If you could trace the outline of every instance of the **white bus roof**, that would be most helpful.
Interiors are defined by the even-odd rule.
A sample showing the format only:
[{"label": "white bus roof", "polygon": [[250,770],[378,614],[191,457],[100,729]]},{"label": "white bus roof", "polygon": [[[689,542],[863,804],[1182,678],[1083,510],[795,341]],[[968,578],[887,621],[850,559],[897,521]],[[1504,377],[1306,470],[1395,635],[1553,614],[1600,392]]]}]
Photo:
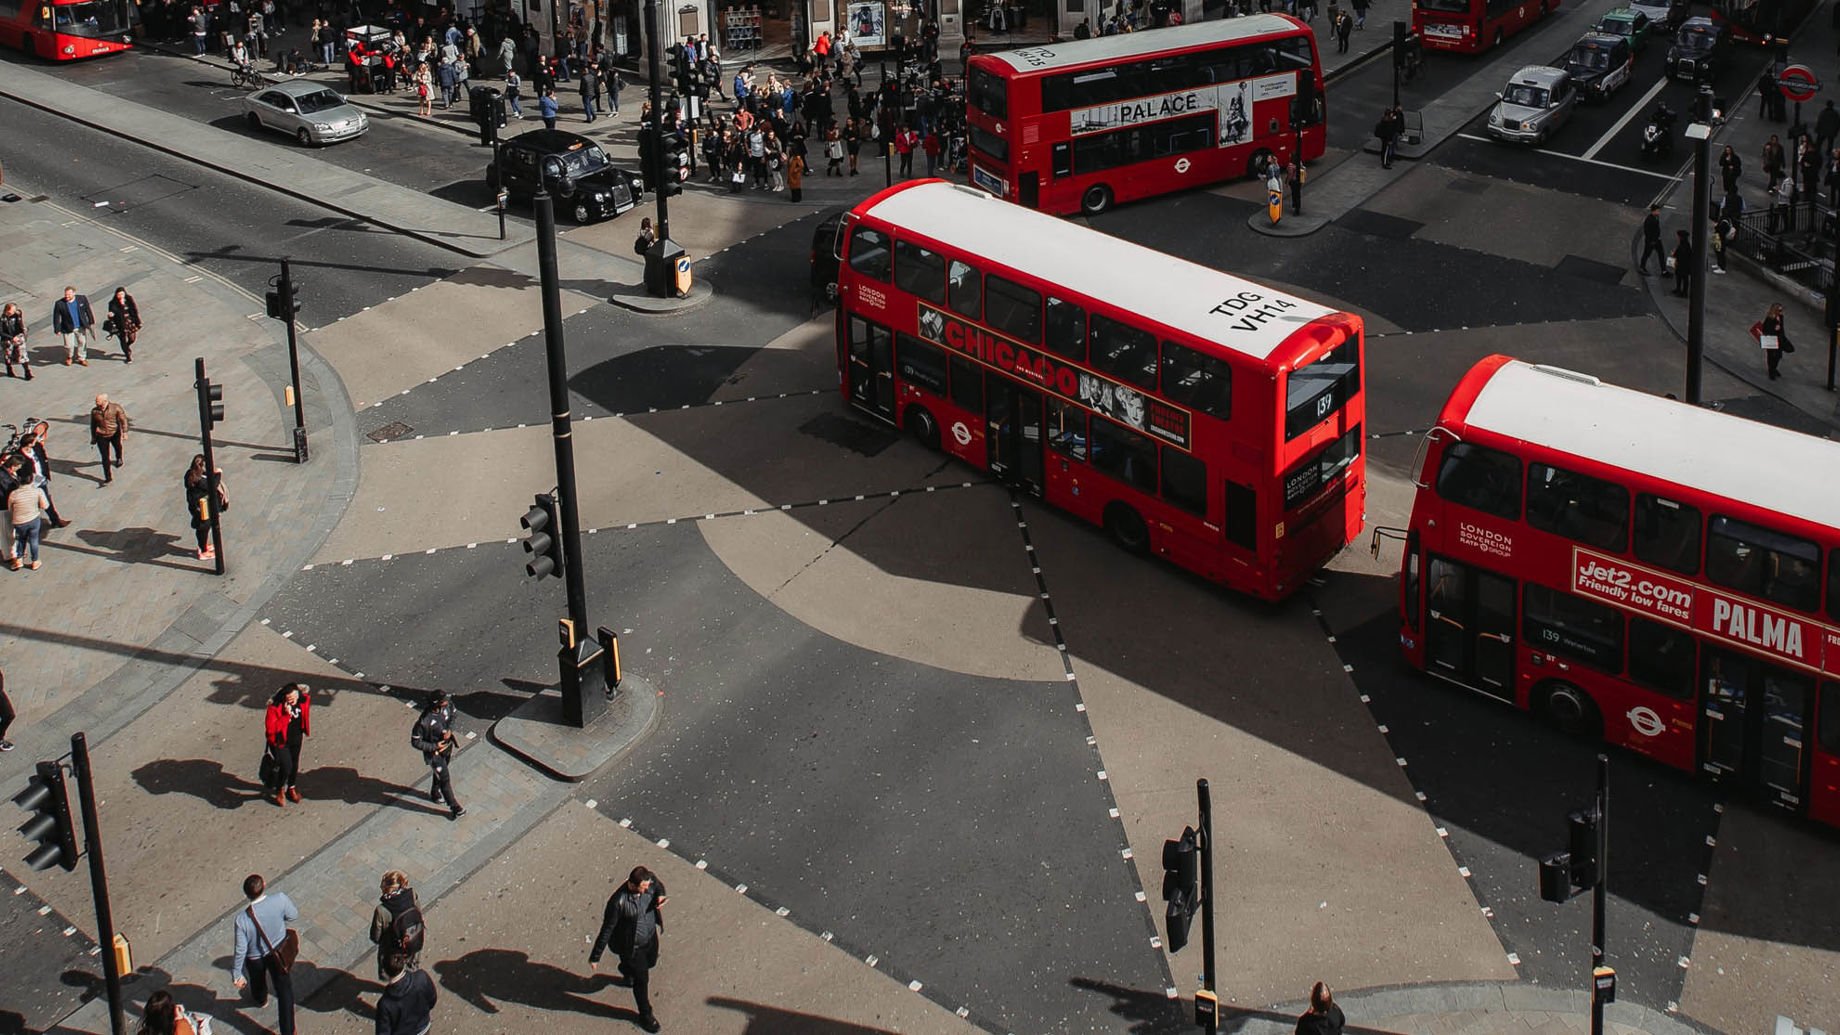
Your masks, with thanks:
[{"label": "white bus roof", "polygon": [[1840,528],[1840,444],[1610,384],[1560,368],[1510,361],[1494,373],[1471,404],[1466,424],[1822,525]]},{"label": "white bus roof", "polygon": [[1018,72],[1039,72],[1057,68],[1148,56],[1164,52],[1226,42],[1264,34],[1295,31],[1298,25],[1287,17],[1273,13],[1230,19],[1219,19],[1051,45],[993,52],[987,56],[998,59]]},{"label": "white bus roof", "polygon": [[863,212],[977,256],[984,257],[1204,340],[1253,359],[1266,361],[1293,332],[1335,310],[1051,216],[999,199],[971,187],[936,181],[902,189]]}]

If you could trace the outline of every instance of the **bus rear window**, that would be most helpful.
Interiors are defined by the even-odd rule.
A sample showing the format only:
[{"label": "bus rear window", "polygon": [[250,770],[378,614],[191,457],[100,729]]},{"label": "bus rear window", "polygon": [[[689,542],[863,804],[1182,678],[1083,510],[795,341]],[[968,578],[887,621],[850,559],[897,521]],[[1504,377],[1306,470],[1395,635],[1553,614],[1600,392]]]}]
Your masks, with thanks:
[{"label": "bus rear window", "polygon": [[1009,146],[1006,140],[975,125],[970,125],[968,133],[968,141],[971,148],[985,155],[998,164],[1007,165],[1009,161]]},{"label": "bus rear window", "polygon": [[1289,512],[1314,497],[1318,490],[1338,476],[1360,456],[1362,428],[1358,425],[1347,433],[1287,471],[1283,477],[1285,511]]},{"label": "bus rear window", "polygon": [[1351,339],[1313,362],[1290,373],[1287,388],[1285,435],[1287,441],[1294,439],[1332,415],[1358,391],[1360,380],[1358,339]]},{"label": "bus rear window", "polygon": [[967,89],[968,101],[973,108],[993,118],[1008,118],[1006,83],[1000,76],[981,67],[974,67],[970,72]]}]

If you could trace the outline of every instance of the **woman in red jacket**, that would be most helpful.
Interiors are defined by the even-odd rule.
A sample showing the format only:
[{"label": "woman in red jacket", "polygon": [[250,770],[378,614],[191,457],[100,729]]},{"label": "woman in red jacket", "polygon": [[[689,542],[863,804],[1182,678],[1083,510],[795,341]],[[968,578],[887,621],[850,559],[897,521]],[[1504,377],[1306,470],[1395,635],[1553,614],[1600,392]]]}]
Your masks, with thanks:
[{"label": "woman in red jacket", "polygon": [[268,755],[276,761],[274,782],[264,789],[271,790],[274,804],[284,807],[286,799],[298,803],[302,800],[296,783],[304,740],[310,733],[309,704],[309,689],[303,682],[284,685],[275,696],[266,710],[265,725]]}]

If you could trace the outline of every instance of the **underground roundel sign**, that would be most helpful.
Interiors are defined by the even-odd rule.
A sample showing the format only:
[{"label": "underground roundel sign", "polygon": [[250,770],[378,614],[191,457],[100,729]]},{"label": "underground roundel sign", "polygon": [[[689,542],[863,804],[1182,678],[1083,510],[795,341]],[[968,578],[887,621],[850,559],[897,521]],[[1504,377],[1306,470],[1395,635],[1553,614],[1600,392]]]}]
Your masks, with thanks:
[{"label": "underground roundel sign", "polygon": [[1186,156],[1177,160],[1174,167],[1177,174],[1185,174],[1191,167],[1190,161]]},{"label": "underground roundel sign", "polygon": [[1778,84],[1784,96],[1788,99],[1799,103],[1812,100],[1820,88],[1819,80],[1810,68],[1801,64],[1793,64],[1786,67],[1778,76]]},{"label": "underground roundel sign", "polygon": [[1626,716],[1635,732],[1643,736],[1652,738],[1660,735],[1666,728],[1660,716],[1651,708],[1644,706],[1637,706],[1629,711]]}]

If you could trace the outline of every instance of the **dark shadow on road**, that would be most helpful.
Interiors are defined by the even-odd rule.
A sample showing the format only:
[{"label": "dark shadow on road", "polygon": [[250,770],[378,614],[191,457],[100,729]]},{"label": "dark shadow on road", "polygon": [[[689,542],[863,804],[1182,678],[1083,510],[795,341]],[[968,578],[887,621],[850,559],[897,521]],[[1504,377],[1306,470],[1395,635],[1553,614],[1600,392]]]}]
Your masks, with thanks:
[{"label": "dark shadow on road", "polygon": [[712,1006],[746,1015],[747,1022],[742,1035],[897,1035],[893,1029],[861,1025],[728,997],[710,997],[704,1001]]},{"label": "dark shadow on road", "polygon": [[632,1010],[621,1009],[589,997],[614,986],[610,974],[584,975],[550,964],[534,961],[525,952],[494,948],[477,950],[456,959],[437,962],[431,965],[442,987],[488,1015],[499,1013],[499,1003],[518,1003],[546,1011],[572,1013],[612,1020],[632,1021],[636,1015]]},{"label": "dark shadow on road", "polygon": [[110,531],[79,528],[76,534],[79,539],[94,545],[93,549],[41,536],[41,550],[65,551],[138,566],[152,566],[199,574],[209,573],[210,569],[201,565],[180,563],[157,558],[190,556],[190,552],[178,547],[179,536],[142,527]]},{"label": "dark shadow on road", "polygon": [[300,776],[300,791],[307,800],[338,800],[353,804],[393,806],[424,813],[446,815],[446,808],[430,806],[422,795],[412,788],[366,776],[347,766],[303,770]]},{"label": "dark shadow on road", "polygon": [[233,810],[262,798],[262,788],[259,783],[228,772],[220,761],[209,759],[160,759],[145,763],[130,774],[142,789],[153,795],[188,794],[219,809]]},{"label": "dark shadow on road", "polygon": [[1108,1011],[1128,1023],[1130,1035],[1176,1035],[1193,1027],[1184,1016],[1184,1001],[1180,999],[1171,1000],[1162,991],[1128,988],[1098,979],[1075,977],[1068,982],[1073,988],[1111,997],[1112,1003]]}]

